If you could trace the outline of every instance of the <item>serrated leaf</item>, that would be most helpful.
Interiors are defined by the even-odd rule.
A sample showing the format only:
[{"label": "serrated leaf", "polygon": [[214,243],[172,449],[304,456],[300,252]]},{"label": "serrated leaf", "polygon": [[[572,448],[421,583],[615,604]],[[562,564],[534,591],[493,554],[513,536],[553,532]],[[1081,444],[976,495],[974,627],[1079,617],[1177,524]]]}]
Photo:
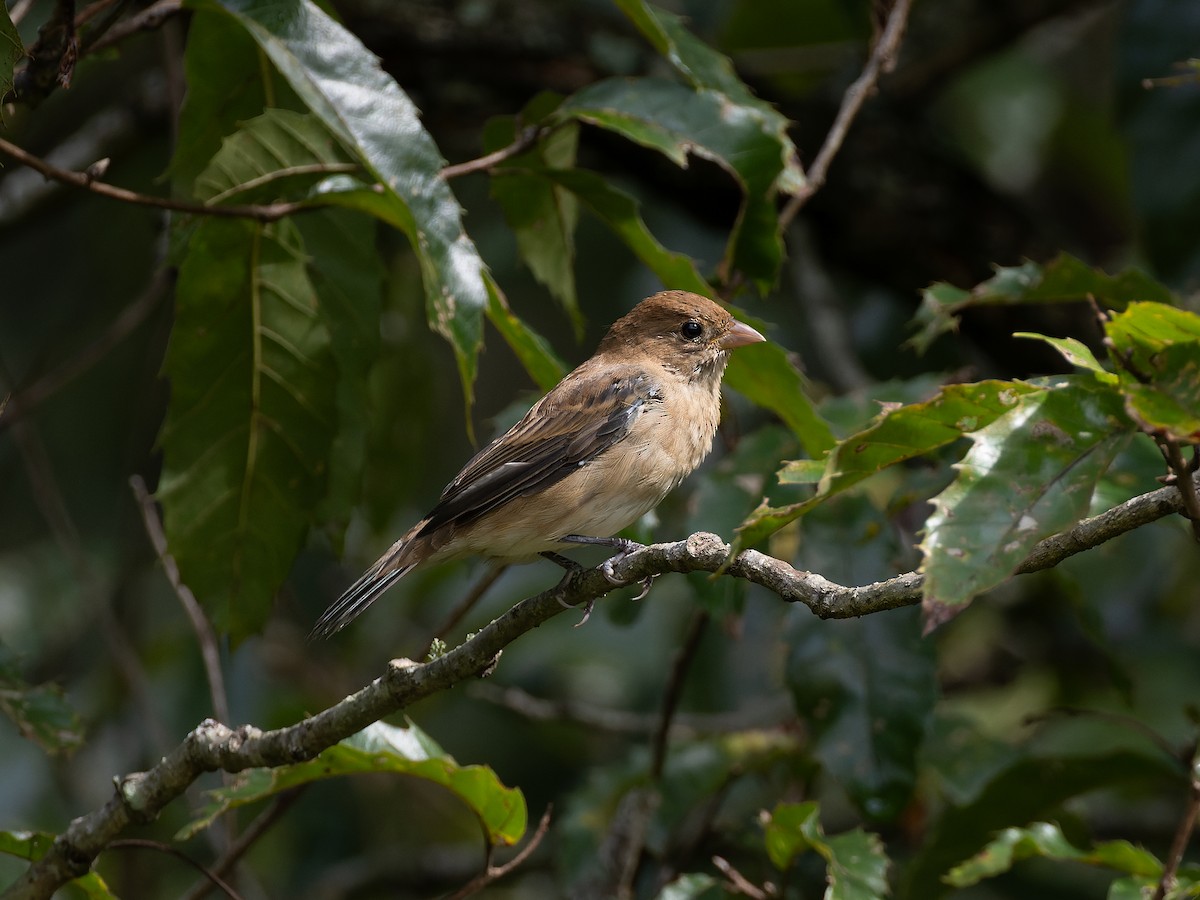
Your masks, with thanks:
[{"label": "serrated leaf", "polygon": [[71,753],[83,743],[83,724],[78,715],[68,702],[62,689],[55,684],[30,685],[21,677],[17,658],[4,643],[0,641],[0,712],[9,718],[25,738],[32,741],[49,754]]},{"label": "serrated leaf", "polygon": [[199,817],[182,828],[175,838],[185,841],[208,826],[225,811],[264,799],[280,792],[331,777],[367,773],[388,773],[419,778],[442,786],[459,798],[479,819],[490,845],[511,846],[520,840],[526,830],[527,812],[524,798],[519,790],[504,787],[490,767],[475,765],[461,766],[412,722],[403,728],[376,722],[306,762],[283,767],[250,769],[238,774],[233,784],[209,792],[210,804]]},{"label": "serrated leaf", "polygon": [[489,294],[488,319],[509,345],[533,380],[544,391],[550,391],[566,373],[566,368],[543,337],[535,332],[522,320],[512,313],[502,292],[489,275],[487,279]]},{"label": "serrated leaf", "polygon": [[629,79],[613,78],[591,85],[566,100],[556,114],[563,119],[573,118],[604,128],[657,151],[683,167],[690,152],[716,163],[733,178],[743,192],[743,205],[732,227],[721,269],[727,279],[736,271],[745,273],[765,291],[775,281],[782,258],[782,243],[775,201],[775,184],[784,169],[785,152],[778,137],[765,131],[758,111],[735,103],[726,95],[711,90],[695,90],[674,82],[652,78]]},{"label": "serrated leaf", "polygon": [[[666,250],[652,235],[641,218],[637,200],[609,184],[607,180],[592,172],[576,169],[526,169],[510,171],[539,177],[568,190],[578,197],[593,214],[600,218],[659,279],[664,285],[674,289],[688,290],[707,296],[714,296],[714,291],[699,273],[693,260],[685,255]],[[509,177],[510,169],[496,171],[496,179]]]},{"label": "serrated leaf", "polygon": [[[491,180],[491,195],[499,204],[516,237],[519,254],[538,282],[544,285],[568,313],[578,338],[582,335],[583,319],[578,303],[574,273],[575,246],[574,236],[578,218],[578,200],[569,191],[546,180],[517,171],[508,176]],[[552,131],[528,151],[502,163],[497,169],[520,169],[528,164],[538,168],[567,169],[574,167],[579,127],[573,124]],[[502,117],[489,122],[484,131],[483,145],[486,152],[492,152],[512,143],[516,136],[516,117]],[[546,103],[543,94],[532,102],[539,105]],[[530,118],[528,106],[521,119]]]},{"label": "serrated leaf", "polygon": [[970,433],[974,444],[957,468],[956,480],[932,501],[936,509],[927,521],[920,548],[924,556],[924,608],[928,627],[934,626],[964,607],[974,596],[1005,581],[1038,541],[1075,523],[1086,514],[1095,485],[1132,434],[1132,426],[1124,412],[1119,393],[1087,376],[1077,380],[1066,379],[1047,390],[1022,395],[1014,408],[984,428]]},{"label": "serrated leaf", "polygon": [[[928,401],[886,410],[868,427],[838,443],[835,449],[822,460],[823,470],[816,493],[811,497],[788,506],[772,507],[765,502],[739,526],[733,552],[757,543],[818,505],[887,467],[943,447],[969,433],[985,426],[1013,408],[1021,396],[1040,389],[1018,382],[986,381],[972,384],[943,385],[937,396]],[[780,474],[780,482],[795,483],[795,463],[787,463]],[[812,471],[812,462],[804,464],[805,471]]]},{"label": "serrated leaf", "polygon": [[1064,253],[1044,265],[1028,261],[1017,267],[995,267],[996,275],[968,291],[943,283],[934,284],[923,292],[921,306],[913,321],[920,331],[908,342],[923,354],[940,335],[957,330],[960,313],[972,307],[1039,303],[1078,302],[1091,298],[1104,307],[1121,308],[1139,299],[1171,303],[1172,295],[1168,288],[1137,269],[1127,269],[1112,277]]},{"label": "serrated leaf", "polygon": [[333,172],[354,170],[358,168],[315,115],[269,108],[262,114],[240,124],[237,130],[223,139],[221,147],[195,181],[194,194],[200,201],[210,204],[228,202],[255,203],[297,196]]},{"label": "serrated leaf", "polygon": [[1121,358],[1120,379],[1128,413],[1147,432],[1186,442],[1200,441],[1200,317],[1188,311],[1156,303],[1134,303],[1104,325],[1116,354]]},{"label": "serrated leaf", "polygon": [[482,335],[483,317],[488,301],[482,258],[462,227],[462,210],[441,173],[443,162],[435,143],[421,123],[417,108],[356,37],[309,0],[285,4],[273,0],[190,0],[194,8],[231,15],[246,30],[299,97],[382,188],[376,198],[368,199],[363,192],[342,197],[343,202],[385,219],[405,231],[421,267],[429,326],[448,340],[454,350],[469,414]]},{"label": "serrated leaf", "polygon": [[1162,303],[1154,302],[1130,303],[1124,311],[1115,315],[1105,323],[1105,332],[1117,352],[1127,355],[1136,368],[1146,366],[1154,355],[1175,344],[1189,344],[1200,342],[1200,315]]},{"label": "serrated leaf", "polygon": [[1093,373],[1099,381],[1116,384],[1117,376],[1103,367],[1089,348],[1079,340],[1073,337],[1057,338],[1031,332],[1016,332],[1012,336],[1043,341],[1058,350],[1066,361],[1077,367],[1085,369]]},{"label": "serrated leaf", "polygon": [[[13,831],[0,830],[0,852],[32,862],[42,858],[54,843],[55,835],[47,832]],[[67,883],[77,888],[90,900],[120,900],[111,891],[99,873],[92,871]]]},{"label": "serrated leaf", "polygon": [[797,804],[780,803],[771,813],[765,829],[765,840],[768,856],[777,867],[786,871],[797,856],[810,850],[817,852],[826,860],[828,887],[824,894],[825,900],[877,900],[888,895],[887,869],[889,861],[877,835],[857,829],[830,837],[825,836],[820,826],[818,804],[810,801]]},{"label": "serrated leaf", "polygon": [[13,75],[16,64],[24,57],[25,51],[19,34],[11,19],[6,5],[0,5],[0,99],[8,94],[13,88]]},{"label": "serrated leaf", "polygon": [[164,451],[164,468],[158,490],[168,542],[184,580],[221,625],[239,640],[258,629],[268,614],[274,593],[288,572],[326,487],[330,448],[336,426],[336,374],[329,331],[305,264],[305,250],[295,225],[286,221],[269,226],[243,221],[210,219],[199,224],[178,275],[176,321],[163,371],[171,379],[171,398],[160,441]]},{"label": "serrated leaf", "polygon": [[1046,822],[1037,822],[1025,827],[1012,827],[1004,830],[975,856],[953,868],[945,877],[946,882],[955,887],[966,887],[1008,871],[1016,862],[1033,857],[1040,857],[1058,861],[1071,861],[1106,867],[1130,875],[1156,880],[1162,875],[1162,863],[1152,854],[1123,840],[1102,842],[1087,850],[1079,849],[1067,839],[1057,824]]}]

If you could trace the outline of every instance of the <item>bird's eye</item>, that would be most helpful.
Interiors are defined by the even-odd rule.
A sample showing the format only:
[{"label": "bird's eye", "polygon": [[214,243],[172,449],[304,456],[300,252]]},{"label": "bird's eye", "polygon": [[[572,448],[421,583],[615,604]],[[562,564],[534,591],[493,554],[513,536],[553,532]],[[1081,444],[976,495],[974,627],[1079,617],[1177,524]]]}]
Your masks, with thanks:
[{"label": "bird's eye", "polygon": [[703,328],[701,324],[693,320],[689,320],[682,325],[680,329],[680,334],[685,338],[689,340],[696,340],[703,334]]}]

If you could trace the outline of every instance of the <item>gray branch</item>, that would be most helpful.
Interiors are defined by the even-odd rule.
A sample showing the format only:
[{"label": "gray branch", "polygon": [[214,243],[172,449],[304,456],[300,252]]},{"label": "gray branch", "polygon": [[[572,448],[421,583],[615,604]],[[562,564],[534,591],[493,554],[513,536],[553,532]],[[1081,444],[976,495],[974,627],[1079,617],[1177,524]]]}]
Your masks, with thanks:
[{"label": "gray branch", "polygon": [[[153,769],[117,778],[114,794],[103,807],[74,820],[42,857],[0,895],[0,900],[48,899],[63,884],[86,873],[97,856],[131,824],[150,821],[204,773],[218,771],[233,773],[254,767],[276,767],[306,761],[386,715],[489,670],[507,645],[571,607],[585,604],[615,589],[597,569],[581,574],[561,592],[552,589],[520,602],[457,648],[425,664],[393,659],[382,676],[337,704],[294,725],[266,732],[248,724],[232,729],[212,719],[203,721]],[[759,584],[787,601],[804,603],[820,618],[849,618],[920,603],[923,576],[914,572],[863,587],[845,587],[756,551],[746,550],[728,565],[723,574]],[[1142,495],[1038,543],[1017,571],[1028,572],[1049,568],[1067,558],[1156,520],[1184,510],[1183,496],[1173,485]],[[730,547],[717,536],[699,532],[680,542],[647,546],[615,565],[615,576],[630,584],[663,572],[723,571]]]}]

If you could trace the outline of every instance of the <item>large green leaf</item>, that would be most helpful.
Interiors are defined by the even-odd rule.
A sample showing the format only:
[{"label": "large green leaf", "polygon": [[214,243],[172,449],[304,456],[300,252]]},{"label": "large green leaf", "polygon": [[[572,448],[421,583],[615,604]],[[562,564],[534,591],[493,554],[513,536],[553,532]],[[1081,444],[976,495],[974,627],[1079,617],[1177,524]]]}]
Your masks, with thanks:
[{"label": "large green leaf", "polygon": [[[583,318],[579,308],[574,275],[575,231],[578,219],[578,202],[574,195],[562,187],[539,177],[516,170],[505,177],[491,179],[491,196],[498,202],[517,239],[518,252],[538,282],[546,286],[567,312],[575,328],[577,337],[582,335]],[[571,124],[552,131],[528,151],[502,163],[499,170],[531,166],[562,169],[574,167],[578,138],[578,125]],[[493,153],[516,140],[517,117],[497,117],[488,122],[483,135],[484,151]],[[524,124],[531,116],[528,107],[519,119]],[[535,102],[542,106],[547,100],[539,98]]]},{"label": "large green leaf", "polygon": [[792,693],[798,714],[808,725],[816,743],[813,752],[863,812],[874,821],[894,820],[909,802],[916,779],[916,761],[937,697],[936,668],[932,645],[921,638],[921,626],[916,609],[847,621],[821,622],[803,612],[789,634],[785,681]]},{"label": "large green leaf", "polygon": [[78,715],[68,702],[61,688],[54,684],[29,685],[21,676],[16,657],[4,642],[0,642],[0,712],[11,720],[21,734],[49,753],[68,753],[78,748],[83,742],[83,725]]},{"label": "large green leaf", "polygon": [[743,193],[743,204],[731,233],[722,268],[727,279],[735,271],[744,272],[765,290],[774,283],[783,254],[775,201],[775,183],[783,169],[783,155],[778,139],[764,133],[758,122],[741,108],[731,109],[728,97],[712,91],[698,91],[672,81],[652,78],[631,79],[615,78],[595,83],[567,99],[558,111],[558,116],[574,118],[614,131],[631,140],[661,152],[677,164],[685,165],[690,152],[717,163],[735,179]]},{"label": "large green leaf", "polygon": [[199,816],[179,831],[177,839],[186,840],[205,828],[224,812],[312,782],[338,776],[368,773],[388,773],[419,778],[445,787],[461,800],[479,818],[489,845],[514,845],[525,833],[527,821],[526,803],[520,790],[505,787],[490,768],[477,765],[461,766],[428,736],[413,724],[401,728],[377,722],[306,762],[277,768],[255,768],[239,773],[232,784],[209,792],[210,804]]},{"label": "large green leaf", "polygon": [[305,265],[305,250],[295,225],[286,221],[270,226],[244,221],[209,219],[198,226],[179,272],[175,326],[164,367],[173,391],[161,438],[165,459],[158,495],[163,505],[166,535],[184,580],[223,626],[240,639],[258,628],[267,616],[274,592],[287,574],[326,486],[328,459],[337,416],[333,353],[328,326]]},{"label": "large green leaf", "polygon": [[[619,6],[647,39],[698,93],[716,101],[722,111],[724,137],[714,143],[733,139],[745,149],[766,154],[752,166],[743,158],[720,156],[715,160],[729,169],[747,191],[742,214],[730,238],[727,264],[764,283],[773,282],[781,259],[782,243],[773,201],[775,190],[792,193],[804,184],[797,153],[788,133],[791,123],[770,104],[755,97],[737,75],[729,60],[696,37],[685,25],[682,17],[639,0],[617,0]],[[716,145],[704,150],[694,150],[702,155],[721,150]],[[771,182],[764,181],[770,172]]]},{"label": "large green leaf", "polygon": [[1170,290],[1138,269],[1128,269],[1113,277],[1094,269],[1064,252],[1046,265],[1030,262],[1015,267],[997,267],[993,277],[968,291],[945,283],[934,284],[923,293],[921,306],[913,321],[920,329],[910,342],[922,353],[941,335],[956,330],[962,312],[972,307],[1037,303],[1052,303],[1093,300],[1106,307],[1121,308],[1134,301],[1153,300],[1168,303],[1173,299]]},{"label": "large green leaf", "polygon": [[957,467],[956,479],[933,500],[934,513],[928,518],[923,541],[924,609],[930,627],[955,614],[977,594],[1005,581],[1038,541],[1075,523],[1087,513],[1095,485],[1133,433],[1118,392],[1088,376],[1064,378],[1048,389],[1021,395],[1012,409],[983,428],[970,433],[974,444]]},{"label": "large green leaf", "polygon": [[818,853],[826,862],[828,887],[824,894],[825,900],[879,900],[889,894],[887,871],[889,863],[881,841],[877,835],[857,829],[830,837],[825,835],[820,823],[818,805],[814,800],[802,803],[780,803],[771,812],[765,826],[765,843],[767,852],[773,864],[782,870],[787,870],[798,855],[810,851]]},{"label": "large green leaf", "polygon": [[[932,400],[886,409],[866,428],[840,442],[824,459],[815,494],[804,500],[784,506],[773,507],[765,502],[739,526],[734,550],[757,543],[818,505],[887,467],[946,446],[968,433],[984,427],[1013,408],[1021,396],[1040,390],[1032,386],[1016,382],[986,381],[972,384],[945,385]],[[781,484],[814,484],[814,465],[812,459],[787,463],[779,473]]]},{"label": "large green leaf", "polygon": [[191,0],[196,9],[232,15],[249,34],[302,101],[340,141],[346,151],[380,184],[380,194],[368,203],[359,193],[345,202],[382,217],[401,228],[409,239],[422,270],[429,325],[449,341],[455,352],[466,401],[470,406],[482,334],[483,315],[488,303],[483,261],[462,226],[462,210],[440,172],[444,162],[432,138],[421,124],[417,108],[356,37],[309,0]]},{"label": "large green leaf", "polygon": [[1102,842],[1087,850],[1074,846],[1055,823],[1037,822],[1028,826],[1006,828],[972,858],[954,867],[946,876],[946,882],[955,887],[966,887],[1008,871],[1017,862],[1034,856],[1059,861],[1077,862],[1106,867],[1124,873],[1156,880],[1162,875],[1162,864],[1153,854],[1124,840]]},{"label": "large green leaf", "polygon": [[237,130],[224,138],[221,147],[196,179],[193,190],[197,199],[210,204],[225,202],[252,203],[297,196],[335,171],[358,168],[329,132],[313,114],[268,108],[263,114],[240,124]]}]

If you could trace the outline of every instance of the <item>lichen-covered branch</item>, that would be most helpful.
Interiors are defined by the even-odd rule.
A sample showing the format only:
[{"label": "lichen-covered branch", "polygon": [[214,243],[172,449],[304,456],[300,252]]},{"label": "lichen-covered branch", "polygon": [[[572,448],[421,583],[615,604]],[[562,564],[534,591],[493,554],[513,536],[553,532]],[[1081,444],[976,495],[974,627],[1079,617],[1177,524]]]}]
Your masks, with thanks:
[{"label": "lichen-covered branch", "polygon": [[[520,602],[454,650],[425,663],[394,659],[382,676],[334,706],[290,726],[266,732],[248,724],[235,729],[206,719],[152,769],[118,778],[114,794],[103,807],[74,820],[42,857],[0,895],[5,900],[48,898],[63,884],[87,872],[94,859],[132,823],[151,821],[206,771],[236,772],[253,767],[275,767],[307,760],[384,716],[490,669],[501,652],[519,637],[565,611],[564,604],[578,607],[615,589],[598,570],[583,572],[562,590],[549,590]],[[730,546],[714,534],[698,533],[680,542],[648,546],[615,564],[615,574],[630,585],[658,573],[705,571],[746,579],[767,588],[789,602],[802,602],[821,618],[848,618],[920,603],[922,579],[920,573],[907,573],[885,581],[859,587],[840,586],[815,573],[798,571],[785,562],[753,550],[745,551],[725,567]],[[1037,571],[1156,520],[1185,510],[1183,497],[1173,485],[1137,497],[1039,543],[1017,571]]]}]

